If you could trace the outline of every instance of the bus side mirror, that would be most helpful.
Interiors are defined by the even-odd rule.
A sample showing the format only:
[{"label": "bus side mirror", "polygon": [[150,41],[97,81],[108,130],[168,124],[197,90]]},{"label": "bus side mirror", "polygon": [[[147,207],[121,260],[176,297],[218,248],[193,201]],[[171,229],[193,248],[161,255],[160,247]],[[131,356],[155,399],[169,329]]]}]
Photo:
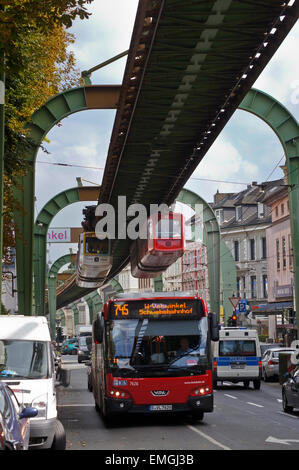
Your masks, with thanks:
[{"label": "bus side mirror", "polygon": [[97,318],[93,323],[93,336],[96,343],[102,343],[103,341],[104,326],[104,322],[103,318],[101,314],[99,314]]},{"label": "bus side mirror", "polygon": [[209,327],[211,340],[214,341],[219,341],[219,329],[218,325],[217,314],[213,312],[210,312],[208,315]]}]

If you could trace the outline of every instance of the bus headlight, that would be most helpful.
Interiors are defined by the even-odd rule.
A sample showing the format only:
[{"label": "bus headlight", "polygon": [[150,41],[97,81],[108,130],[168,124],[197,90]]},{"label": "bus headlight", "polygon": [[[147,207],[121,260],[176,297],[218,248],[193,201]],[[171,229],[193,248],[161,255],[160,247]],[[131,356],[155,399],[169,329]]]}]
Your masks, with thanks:
[{"label": "bus headlight", "polygon": [[190,392],[190,396],[196,397],[194,396],[199,396],[211,393],[211,392],[210,388],[206,386],[202,386],[195,389]]},{"label": "bus headlight", "polygon": [[123,390],[113,389],[112,389],[109,394],[111,398],[122,399],[129,399],[130,397],[129,393]]}]

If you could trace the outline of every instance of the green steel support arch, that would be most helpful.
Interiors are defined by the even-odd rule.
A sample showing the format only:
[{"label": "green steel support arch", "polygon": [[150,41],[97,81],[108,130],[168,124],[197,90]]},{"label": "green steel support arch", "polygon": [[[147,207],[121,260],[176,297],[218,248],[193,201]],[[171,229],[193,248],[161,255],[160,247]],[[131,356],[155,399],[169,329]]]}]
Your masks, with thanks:
[{"label": "green steel support arch", "polygon": [[92,323],[95,318],[97,313],[102,309],[103,304],[102,299],[97,290],[96,290],[84,297],[84,299],[87,303],[89,308],[90,321],[91,325]]},{"label": "green steel support arch", "polygon": [[34,227],[34,255],[33,259],[34,279],[35,315],[45,315],[45,291],[46,269],[46,253],[47,235],[49,227],[53,219],[58,213],[60,211],[71,204],[86,200],[92,200],[92,194],[100,190],[100,187],[95,187],[84,186],[80,187],[76,187],[65,190],[55,196],[47,202],[38,215]]},{"label": "green steel support arch", "polygon": [[295,293],[296,311],[297,329],[299,324],[299,124],[292,114],[278,101],[269,95],[256,89],[252,89],[248,93],[238,108],[251,113],[261,119],[270,126],[280,140],[285,153],[288,176],[288,184],[290,211],[290,217],[292,241],[293,253],[294,260],[293,264],[294,268],[294,279]]},{"label": "green steel support arch", "polygon": [[48,292],[49,314],[49,320],[51,333],[53,339],[55,338],[56,316],[56,293],[57,275],[61,267],[67,264],[72,263],[73,265],[75,259],[75,255],[68,254],[63,256],[62,256],[55,261],[52,265],[49,271],[48,276]]},{"label": "green steel support arch", "polygon": [[[84,297],[84,299],[87,303],[89,308],[90,319],[90,323],[92,323],[95,318],[96,314],[100,311],[103,305],[103,301],[102,298],[98,292],[98,290],[96,290]],[[114,278],[110,280],[108,284],[113,287],[113,294],[122,293],[123,289],[120,283]]]},{"label": "green steel support arch", "polygon": [[[229,304],[228,297],[231,296],[233,291],[230,285],[236,286],[236,270],[235,263],[231,254],[224,242],[221,242],[219,225],[213,210],[205,200],[195,193],[184,188],[179,194],[177,201],[186,204],[194,210],[196,205],[203,205],[203,223],[204,227],[203,234],[204,242],[207,246],[208,258],[208,273],[209,285],[210,303],[211,311],[216,312],[219,319],[220,307],[220,276],[222,281],[223,301],[225,316],[225,324],[229,309]],[[226,274],[228,272],[231,274],[228,278]],[[220,262],[224,260],[225,255],[225,263]]]},{"label": "green steel support arch", "polygon": [[44,315],[45,309],[45,292],[46,270],[46,253],[47,235],[49,227],[53,218],[57,215],[59,211],[71,204],[79,202],[79,187],[74,187],[60,193],[53,197],[43,208],[38,215],[34,225],[33,261],[34,279],[35,312],[36,315]]},{"label": "green steel support arch", "polygon": [[23,239],[16,239],[16,258],[19,314],[32,315],[32,306],[33,290],[32,286],[33,274],[33,249],[34,227],[34,207],[35,185],[35,162],[39,148],[45,137],[52,127],[66,117],[77,112],[92,109],[116,109],[120,91],[120,85],[93,85],[89,86],[84,86],[68,90],[51,98],[32,115],[31,122],[26,125],[28,136],[33,142],[32,148],[24,154],[24,158],[28,161],[30,168],[27,174],[19,179],[20,188],[14,187],[14,196],[19,205],[23,208],[24,214],[15,209],[14,214],[14,221]]}]

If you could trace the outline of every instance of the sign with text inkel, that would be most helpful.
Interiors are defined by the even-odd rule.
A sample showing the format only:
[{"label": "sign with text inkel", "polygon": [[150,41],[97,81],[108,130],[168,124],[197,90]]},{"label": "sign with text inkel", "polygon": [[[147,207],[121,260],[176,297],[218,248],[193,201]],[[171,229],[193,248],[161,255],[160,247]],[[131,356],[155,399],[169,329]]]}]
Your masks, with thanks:
[{"label": "sign with text inkel", "polygon": [[51,243],[64,243],[71,242],[71,229],[69,228],[50,228],[48,231],[47,237],[47,241]]}]

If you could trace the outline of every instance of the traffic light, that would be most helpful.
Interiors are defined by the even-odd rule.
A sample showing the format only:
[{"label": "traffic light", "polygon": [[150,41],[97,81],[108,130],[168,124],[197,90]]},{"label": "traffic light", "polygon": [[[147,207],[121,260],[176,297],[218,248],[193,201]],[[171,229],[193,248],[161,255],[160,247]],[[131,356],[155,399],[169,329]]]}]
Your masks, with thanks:
[{"label": "traffic light", "polygon": [[231,318],[231,326],[237,326],[237,315],[234,313]]}]

